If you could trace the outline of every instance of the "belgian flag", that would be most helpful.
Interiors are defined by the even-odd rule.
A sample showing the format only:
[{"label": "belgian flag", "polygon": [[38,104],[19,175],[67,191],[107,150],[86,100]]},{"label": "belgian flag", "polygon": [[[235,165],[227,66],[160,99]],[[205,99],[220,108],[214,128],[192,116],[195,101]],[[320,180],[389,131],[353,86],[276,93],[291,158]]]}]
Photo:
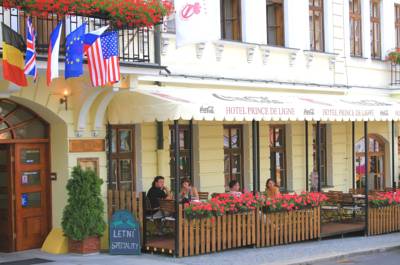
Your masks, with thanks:
[{"label": "belgian flag", "polygon": [[14,83],[19,86],[27,86],[27,80],[24,71],[25,64],[24,59],[24,54],[26,50],[26,46],[22,36],[6,25],[2,22],[2,34],[3,42],[2,46],[3,50],[3,73],[4,79]]}]

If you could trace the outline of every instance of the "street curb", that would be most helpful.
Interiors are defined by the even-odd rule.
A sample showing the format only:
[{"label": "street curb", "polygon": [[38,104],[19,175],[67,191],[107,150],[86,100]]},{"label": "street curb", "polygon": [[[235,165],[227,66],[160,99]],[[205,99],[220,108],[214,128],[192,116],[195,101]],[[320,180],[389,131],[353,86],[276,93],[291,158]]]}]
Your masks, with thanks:
[{"label": "street curb", "polygon": [[286,265],[306,265],[315,264],[318,262],[322,262],[346,258],[356,255],[369,254],[383,252],[392,250],[400,248],[400,244],[396,244],[396,245],[389,246],[376,248],[366,249],[368,250],[361,250],[352,252],[344,253],[346,254],[332,255],[319,258],[311,258],[301,261],[281,263],[279,264]]}]

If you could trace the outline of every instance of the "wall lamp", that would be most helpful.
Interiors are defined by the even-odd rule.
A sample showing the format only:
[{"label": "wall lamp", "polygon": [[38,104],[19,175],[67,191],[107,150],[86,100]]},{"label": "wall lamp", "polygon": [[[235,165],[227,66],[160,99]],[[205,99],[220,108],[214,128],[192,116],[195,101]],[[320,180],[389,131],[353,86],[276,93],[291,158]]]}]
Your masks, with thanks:
[{"label": "wall lamp", "polygon": [[68,108],[68,90],[64,90],[63,95],[62,99],[61,97],[60,100],[60,104],[64,104],[65,105],[65,109],[67,112]]}]

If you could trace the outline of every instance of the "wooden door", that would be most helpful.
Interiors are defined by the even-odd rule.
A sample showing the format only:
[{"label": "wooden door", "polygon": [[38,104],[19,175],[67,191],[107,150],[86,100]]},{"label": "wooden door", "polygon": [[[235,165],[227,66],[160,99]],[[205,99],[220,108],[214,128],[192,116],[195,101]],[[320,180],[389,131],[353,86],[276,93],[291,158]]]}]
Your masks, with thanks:
[{"label": "wooden door", "polygon": [[1,144],[0,147],[0,252],[9,252],[14,250],[13,227],[13,211],[12,194],[11,171],[11,164],[10,145]]},{"label": "wooden door", "polygon": [[49,231],[50,203],[50,182],[48,170],[47,144],[15,144],[15,173],[14,177],[15,183],[15,194],[16,198],[15,203],[16,215],[16,249],[17,251],[41,247],[43,242]]}]

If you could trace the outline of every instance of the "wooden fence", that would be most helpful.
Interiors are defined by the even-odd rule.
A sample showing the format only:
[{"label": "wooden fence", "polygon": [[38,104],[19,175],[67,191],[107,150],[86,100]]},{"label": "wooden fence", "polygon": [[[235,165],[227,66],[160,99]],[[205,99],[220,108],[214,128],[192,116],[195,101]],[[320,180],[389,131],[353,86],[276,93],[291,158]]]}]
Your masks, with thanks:
[{"label": "wooden fence", "polygon": [[256,234],[257,234],[257,247],[273,246],[309,240],[318,239],[320,236],[320,208],[316,206],[316,208],[286,212],[270,213],[265,214],[260,211],[255,212],[258,222]]},{"label": "wooden fence", "polygon": [[246,213],[236,214],[232,214],[216,217],[212,219],[196,219],[190,220],[184,217],[182,206],[180,206],[179,217],[179,223],[181,224],[179,228],[179,249],[178,256],[183,257],[222,251],[224,250],[249,246],[253,246],[262,247],[280,245],[309,240],[318,239],[320,236],[320,207],[316,208],[296,211],[264,214],[259,209]]},{"label": "wooden fence", "polygon": [[141,192],[135,192],[119,190],[108,190],[107,196],[108,196],[107,200],[107,204],[108,220],[111,220],[112,215],[115,211],[120,210],[126,210],[131,212],[136,218],[140,225],[141,233],[141,238],[143,238],[143,204],[144,194]]},{"label": "wooden fence", "polygon": [[400,206],[386,206],[388,207],[370,208],[368,214],[369,221],[368,224],[368,235],[378,235],[393,232],[400,231]]},{"label": "wooden fence", "polygon": [[182,206],[180,206],[179,217],[179,223],[181,224],[179,228],[179,247],[178,256],[183,257],[209,253],[214,252],[218,252],[229,249],[237,248],[254,245],[256,244],[256,217],[255,210],[247,213],[232,214],[216,217],[212,219],[196,219],[190,220],[184,217]]}]

